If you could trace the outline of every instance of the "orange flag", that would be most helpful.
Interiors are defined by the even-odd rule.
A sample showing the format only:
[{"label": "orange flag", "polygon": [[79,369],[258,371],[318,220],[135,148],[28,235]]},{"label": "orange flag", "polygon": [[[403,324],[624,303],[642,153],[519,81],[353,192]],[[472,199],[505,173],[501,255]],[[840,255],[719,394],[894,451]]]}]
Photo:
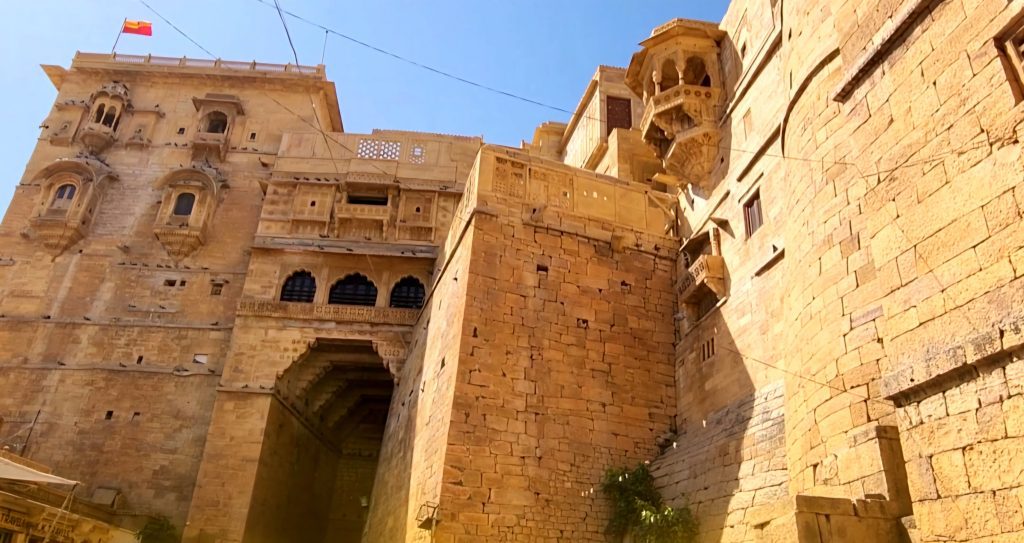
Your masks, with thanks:
[{"label": "orange flag", "polygon": [[152,36],[152,23],[147,21],[139,21],[125,20],[122,29],[122,33],[143,35],[148,36]]}]

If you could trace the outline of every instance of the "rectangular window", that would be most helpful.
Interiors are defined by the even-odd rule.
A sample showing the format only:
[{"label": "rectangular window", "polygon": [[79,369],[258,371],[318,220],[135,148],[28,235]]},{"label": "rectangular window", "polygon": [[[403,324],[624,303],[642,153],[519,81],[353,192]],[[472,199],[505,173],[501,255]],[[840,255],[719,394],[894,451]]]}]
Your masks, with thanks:
[{"label": "rectangular window", "polygon": [[197,353],[193,355],[192,362],[196,364],[208,364],[208,354]]},{"label": "rectangular window", "polygon": [[753,195],[743,206],[745,227],[745,231],[748,238],[760,228],[763,224],[763,218],[760,195],[758,189]]},{"label": "rectangular window", "polygon": [[361,205],[386,206],[388,205],[388,195],[354,194],[349,193],[346,196],[347,203]]},{"label": "rectangular window", "polygon": [[1013,24],[1002,36],[999,41],[1006,71],[1017,104],[1024,99],[1024,17]]},{"label": "rectangular window", "polygon": [[222,294],[223,288],[223,284],[217,283],[215,283],[211,285],[211,290],[210,294],[213,295],[218,296]]},{"label": "rectangular window", "polygon": [[632,121],[631,100],[628,98],[621,98],[608,96],[606,100],[607,124],[607,134],[610,135],[615,128],[632,129]]}]

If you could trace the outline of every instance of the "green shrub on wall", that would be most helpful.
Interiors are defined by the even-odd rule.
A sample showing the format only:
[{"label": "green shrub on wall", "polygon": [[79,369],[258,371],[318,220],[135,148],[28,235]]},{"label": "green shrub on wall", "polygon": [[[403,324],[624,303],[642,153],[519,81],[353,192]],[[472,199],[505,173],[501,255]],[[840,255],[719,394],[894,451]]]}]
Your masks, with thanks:
[{"label": "green shrub on wall", "polygon": [[140,532],[138,533],[137,538],[141,543],[179,543],[180,538],[176,529],[168,518],[160,516],[149,520]]},{"label": "green shrub on wall", "polygon": [[631,470],[624,468],[611,468],[606,472],[601,486],[602,490],[612,503],[612,515],[607,528],[607,533],[622,538],[629,535],[633,543],[688,543],[696,541],[698,522],[687,507],[675,508],[665,505],[660,495],[654,486],[654,478],[644,463]]}]

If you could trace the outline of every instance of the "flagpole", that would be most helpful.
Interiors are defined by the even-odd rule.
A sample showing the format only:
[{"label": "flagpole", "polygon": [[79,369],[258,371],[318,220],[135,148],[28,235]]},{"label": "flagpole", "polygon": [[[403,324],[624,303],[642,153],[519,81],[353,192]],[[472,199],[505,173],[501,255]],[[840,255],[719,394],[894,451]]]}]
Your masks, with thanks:
[{"label": "flagpole", "polygon": [[112,56],[114,54],[121,35],[122,35],[127,18],[125,17],[122,23],[122,25],[118,30],[117,37],[112,48],[111,52]]}]

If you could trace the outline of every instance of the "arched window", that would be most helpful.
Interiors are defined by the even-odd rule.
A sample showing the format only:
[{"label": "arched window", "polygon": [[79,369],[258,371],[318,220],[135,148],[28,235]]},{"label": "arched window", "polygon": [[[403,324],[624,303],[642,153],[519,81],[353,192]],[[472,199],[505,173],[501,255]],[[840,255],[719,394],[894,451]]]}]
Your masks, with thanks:
[{"label": "arched window", "polygon": [[50,207],[54,209],[66,209],[70,207],[75,195],[77,187],[73,184],[69,183],[65,183],[58,187]]},{"label": "arched window", "polygon": [[316,290],[316,283],[315,279],[309,271],[297,271],[289,276],[283,284],[280,296],[280,301],[291,302],[309,303],[313,302]]},{"label": "arched window", "polygon": [[105,108],[105,104],[99,104],[96,110],[94,121],[96,123],[100,123],[103,119]]},{"label": "arched window", "polygon": [[328,304],[335,304],[367,306],[375,306],[377,297],[377,286],[365,276],[361,274],[356,273],[348,275],[334,283],[329,292]]},{"label": "arched window", "polygon": [[711,81],[704,62],[700,57],[692,56],[686,59],[683,75],[683,82],[688,85],[697,85],[707,87],[711,87]]},{"label": "arched window", "polygon": [[413,308],[417,309],[423,306],[425,291],[424,285],[416,278],[411,276],[407,276],[398,281],[391,290],[389,306],[395,308]]},{"label": "arched window", "polygon": [[176,216],[190,216],[192,213],[196,198],[195,194],[188,192],[182,192],[177,197],[173,209],[172,214]]},{"label": "arched window", "polygon": [[223,112],[215,111],[210,113],[205,117],[203,125],[203,131],[209,133],[225,133],[227,128],[228,120],[227,116]]},{"label": "arched window", "polygon": [[114,125],[117,113],[117,108],[112,106],[108,108],[103,118],[102,123],[104,126],[111,127]]},{"label": "arched window", "polygon": [[671,59],[667,59],[662,63],[661,70],[661,77],[660,88],[662,92],[672,88],[679,84],[679,74],[674,61]]}]

